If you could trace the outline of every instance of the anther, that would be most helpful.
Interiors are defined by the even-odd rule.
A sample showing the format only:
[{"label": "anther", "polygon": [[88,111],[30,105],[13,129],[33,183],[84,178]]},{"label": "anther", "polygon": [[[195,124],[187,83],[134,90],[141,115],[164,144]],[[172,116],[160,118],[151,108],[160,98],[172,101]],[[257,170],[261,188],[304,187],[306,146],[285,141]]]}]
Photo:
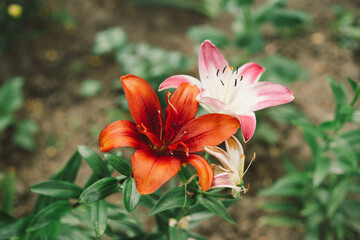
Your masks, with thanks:
[{"label": "anther", "polygon": [[223,73],[224,73],[227,66],[225,66],[222,72]]},{"label": "anther", "polygon": [[220,79],[221,82],[223,86],[225,86],[222,80]]},{"label": "anther", "polygon": [[235,83],[234,87],[236,87],[237,83],[237,79],[235,79]]},{"label": "anther", "polygon": [[216,73],[217,78],[218,77],[219,69],[218,69]]},{"label": "anther", "polygon": [[240,81],[244,80],[243,79],[243,76],[242,75]]}]

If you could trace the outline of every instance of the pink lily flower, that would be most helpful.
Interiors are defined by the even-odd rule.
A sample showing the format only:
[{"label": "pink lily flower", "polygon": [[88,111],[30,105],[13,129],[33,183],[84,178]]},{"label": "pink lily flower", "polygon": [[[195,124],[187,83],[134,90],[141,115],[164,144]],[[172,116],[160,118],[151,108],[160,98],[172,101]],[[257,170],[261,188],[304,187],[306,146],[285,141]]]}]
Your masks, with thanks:
[{"label": "pink lily flower", "polygon": [[291,102],[294,98],[293,93],[287,88],[279,84],[268,82],[259,82],[260,76],[266,70],[257,63],[251,62],[243,65],[235,69],[231,67],[217,48],[208,39],[202,43],[198,59],[200,80],[187,75],[176,75],[166,79],[159,87],[159,91],[171,88],[177,88],[180,84],[185,82],[194,84],[201,90],[197,98],[201,106],[210,112],[217,113],[223,113],[235,116],[240,121],[242,133],[245,142],[249,141],[255,132],[256,124],[256,119],[254,111],[260,110],[269,107],[283,104]]},{"label": "pink lily flower", "polygon": [[239,194],[242,191],[246,192],[246,189],[241,185],[244,172],[245,157],[243,149],[238,139],[232,136],[225,141],[226,151],[218,147],[204,146],[205,151],[209,153],[215,157],[221,162],[223,166],[212,164],[212,168],[214,172],[214,176],[213,183],[211,188],[232,188],[232,195],[235,199]]}]

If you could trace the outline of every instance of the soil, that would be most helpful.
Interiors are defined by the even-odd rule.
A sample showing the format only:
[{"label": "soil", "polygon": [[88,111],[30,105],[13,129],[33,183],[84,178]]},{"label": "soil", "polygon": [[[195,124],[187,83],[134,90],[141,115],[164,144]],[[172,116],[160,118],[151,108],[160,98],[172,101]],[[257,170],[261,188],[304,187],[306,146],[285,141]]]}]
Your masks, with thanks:
[{"label": "soil", "polygon": [[[120,93],[113,88],[113,81],[123,74],[110,54],[96,58],[91,51],[95,34],[110,27],[121,26],[127,34],[130,42],[144,42],[170,50],[180,51],[187,56],[193,54],[194,43],[186,37],[186,32],[191,25],[209,25],[221,28],[231,36],[231,17],[225,14],[210,19],[198,13],[183,9],[164,7],[144,7],[132,5],[127,2],[111,0],[105,1],[92,0],[64,1],[59,2],[54,0],[47,3],[52,10],[64,5],[77,22],[73,29],[51,24],[43,29],[44,34],[40,37],[15,48],[10,52],[0,57],[0,82],[2,83],[14,76],[23,76],[26,81],[24,90],[26,98],[25,108],[19,112],[19,118],[33,118],[38,122],[40,129],[37,139],[36,151],[28,152],[13,145],[10,140],[12,128],[0,135],[0,167],[1,171],[11,166],[15,168],[17,174],[15,215],[19,217],[30,213],[36,196],[29,191],[30,186],[46,180],[66,162],[79,145],[86,145],[99,152],[96,139],[89,129],[101,129],[108,124],[105,114],[106,108],[117,107],[116,100]],[[288,8],[305,10],[312,15],[313,21],[300,36],[289,39],[279,38],[270,31],[266,33],[267,49],[273,49],[264,54],[277,53],[295,60],[310,73],[308,80],[296,82],[289,86],[295,96],[294,103],[316,123],[331,119],[334,106],[331,92],[325,76],[330,76],[342,82],[346,82],[346,78],[360,79],[359,60],[351,51],[340,47],[337,43],[333,32],[329,29],[329,25],[335,18],[330,6],[336,4],[349,8],[360,7],[359,1],[323,0],[319,1],[305,0],[301,1],[289,0]],[[247,173],[245,181],[251,183],[251,191],[229,210],[237,224],[229,224],[217,217],[202,224],[197,230],[211,239],[255,239],[262,240],[301,239],[303,229],[266,227],[260,218],[265,214],[256,207],[262,200],[255,194],[284,174],[279,155],[284,152],[294,159],[301,158],[308,160],[310,153],[308,148],[304,145],[300,130],[277,124],[278,129],[281,133],[281,142],[271,146],[255,139],[246,145],[246,153],[256,152],[257,160]],[[103,90],[92,98],[82,98],[79,94],[80,84],[87,78],[99,79],[103,85]],[[77,181],[82,184],[89,175],[89,169],[84,163]],[[72,70],[73,64],[79,61],[84,62],[84,71],[77,73]],[[320,41],[314,40],[314,34],[320,34],[324,38]],[[196,67],[190,74],[197,76]]]}]

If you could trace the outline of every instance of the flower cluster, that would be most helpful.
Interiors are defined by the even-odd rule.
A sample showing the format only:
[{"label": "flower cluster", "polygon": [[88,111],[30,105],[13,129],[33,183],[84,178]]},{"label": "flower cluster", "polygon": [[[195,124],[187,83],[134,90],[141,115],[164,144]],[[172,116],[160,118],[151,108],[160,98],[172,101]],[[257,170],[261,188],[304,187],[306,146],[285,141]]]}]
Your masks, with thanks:
[{"label": "flower cluster", "polygon": [[[160,85],[159,90],[176,88],[173,94],[167,93],[167,107],[163,114],[157,94],[144,79],[133,75],[122,76],[121,80],[132,117],[134,121],[119,120],[108,125],[101,133],[99,137],[100,151],[107,152],[115,148],[129,146],[135,149],[132,159],[133,174],[139,194],[149,194],[155,191],[178,172],[182,164],[190,164],[194,166],[199,177],[199,183],[203,191],[220,187],[232,188],[232,194],[235,198],[242,189],[241,185],[244,172],[245,157],[241,144],[234,136],[240,127],[245,141],[249,141],[255,131],[256,123],[254,111],[292,101],[294,96],[291,91],[282,85],[266,82],[258,82],[261,75],[265,69],[256,63],[249,63],[235,69],[229,65],[218,49],[209,41],[205,41],[201,47],[199,57],[199,65],[200,81],[188,75],[178,75],[168,78]],[[217,158],[224,166],[214,165],[210,166],[207,160],[196,153],[204,150]],[[199,104],[211,113],[196,117]],[[216,146],[225,141],[227,152]]]}]

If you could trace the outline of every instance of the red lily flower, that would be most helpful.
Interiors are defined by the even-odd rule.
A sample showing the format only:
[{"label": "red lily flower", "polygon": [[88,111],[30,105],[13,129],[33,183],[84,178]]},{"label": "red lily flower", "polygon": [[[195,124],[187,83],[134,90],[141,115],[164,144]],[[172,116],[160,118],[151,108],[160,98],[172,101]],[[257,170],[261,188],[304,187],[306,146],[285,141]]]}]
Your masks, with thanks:
[{"label": "red lily flower", "polygon": [[100,133],[99,139],[100,151],[106,152],[119,147],[131,146],[137,150],[132,156],[132,163],[133,173],[137,188],[140,194],[151,194],[178,172],[182,164],[189,163],[194,166],[198,174],[201,188],[205,191],[211,188],[214,174],[206,159],[194,153],[205,150],[203,146],[216,146],[234,134],[240,126],[239,121],[233,116],[222,114],[208,114],[194,118],[198,109],[198,104],[196,97],[199,93],[198,87],[189,83],[181,84],[171,97],[168,91],[167,96],[168,106],[165,111],[165,122],[163,116],[159,101],[155,92],[147,82],[141,78],[133,75],[120,77],[134,122],[123,120],[116,121],[110,124]]}]

